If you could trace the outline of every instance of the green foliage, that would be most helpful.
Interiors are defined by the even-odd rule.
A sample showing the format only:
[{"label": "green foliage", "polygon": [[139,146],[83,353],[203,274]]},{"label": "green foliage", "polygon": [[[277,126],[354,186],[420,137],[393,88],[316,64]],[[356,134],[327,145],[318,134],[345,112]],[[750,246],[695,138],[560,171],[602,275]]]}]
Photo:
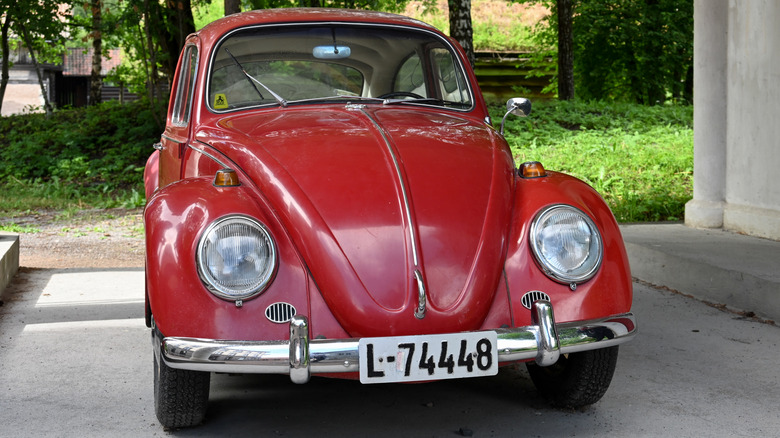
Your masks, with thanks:
[{"label": "green foliage", "polygon": [[41,230],[37,228],[32,226],[24,225],[19,225],[15,223],[9,223],[7,224],[0,224],[0,231],[14,233],[18,234],[25,233],[36,233]]},{"label": "green foliage", "polygon": [[210,2],[201,2],[193,5],[193,14],[195,22],[195,26],[198,30],[215,20],[224,17],[224,1],[212,1]]},{"label": "green foliage", "polygon": [[[579,98],[605,100],[630,101],[645,104],[656,104],[671,100],[690,102],[692,97],[693,19],[693,0],[582,0],[574,3],[573,25],[574,49],[575,93]],[[541,56],[547,56],[557,45],[557,15],[554,0],[515,0],[527,3],[540,3],[549,7],[553,13],[536,27],[537,48],[544,52]]]},{"label": "green foliage", "polygon": [[105,207],[143,205],[141,181],[144,164],[151,152],[151,145],[159,139],[159,131],[148,103],[140,101],[121,105],[111,102],[92,107],[56,111],[50,119],[41,114],[20,115],[0,118],[0,141],[4,146],[0,151],[0,180],[4,181],[0,198],[0,210],[12,210],[25,205],[17,205],[20,198],[33,203],[30,199],[38,197],[63,199],[69,202],[95,204]]},{"label": "green foliage", "polygon": [[517,51],[530,49],[534,44],[532,28],[518,24],[506,29],[489,20],[486,21],[476,20],[473,24],[474,28],[473,35],[475,50]]},{"label": "green foliage", "polygon": [[52,44],[51,41],[62,39],[62,33],[67,25],[61,20],[53,17],[67,13],[68,7],[62,8],[63,4],[56,0],[38,0],[15,2],[8,1],[0,3],[0,14],[6,15],[6,19],[11,20],[12,38],[17,38],[21,41],[24,35],[28,35],[36,56],[36,60],[40,63],[60,63],[64,45]]},{"label": "green foliage", "polygon": [[[691,198],[693,159],[692,107],[669,105],[648,107],[635,104],[573,101],[569,102],[550,101],[536,104],[530,118],[507,118],[506,136],[517,162],[541,161],[548,169],[562,171],[583,179],[601,193],[619,220],[625,222],[640,221],[678,220],[683,217],[684,204]],[[138,207],[145,205],[141,177],[144,163],[151,151],[150,145],[159,139],[159,132],[147,106],[142,103],[119,105],[111,103],[89,108],[57,111],[50,120],[39,114],[0,118],[0,142],[6,145],[0,152],[0,213],[4,214],[49,209],[62,210],[91,208]],[[502,120],[504,105],[492,105],[491,110],[493,120]]]},{"label": "green foliage", "polygon": [[[574,101],[550,101],[536,104],[531,115],[526,118],[507,118],[506,136],[517,162],[541,161],[547,169],[565,172],[584,180],[602,194],[620,222],[682,220],[684,212],[684,204],[692,197],[693,147],[692,106],[667,105],[647,107],[636,104]],[[503,105],[492,107],[492,117],[498,121],[503,116]]]},{"label": "green foliage", "polygon": [[645,104],[653,104],[664,101],[667,97],[686,98],[685,83],[692,65],[693,47],[693,0],[658,0],[653,2],[633,0],[614,0],[610,2],[595,1],[583,2],[577,7],[574,22],[575,46],[575,72],[579,80],[579,93],[584,99],[606,96],[628,99]]}]

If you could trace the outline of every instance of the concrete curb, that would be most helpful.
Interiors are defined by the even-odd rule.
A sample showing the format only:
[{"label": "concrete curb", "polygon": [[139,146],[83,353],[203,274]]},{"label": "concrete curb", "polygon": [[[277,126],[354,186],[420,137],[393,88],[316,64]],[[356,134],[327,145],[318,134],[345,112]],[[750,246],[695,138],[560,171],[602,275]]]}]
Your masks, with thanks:
[{"label": "concrete curb", "polygon": [[681,224],[641,224],[621,226],[633,276],[651,284],[670,288],[706,301],[723,304],[733,309],[754,313],[763,318],[780,322],[780,242],[732,233],[720,230],[705,230],[689,228]]},{"label": "concrete curb", "polygon": [[19,266],[19,236],[15,234],[0,232],[0,301],[4,301],[5,297],[5,290],[18,270]]}]

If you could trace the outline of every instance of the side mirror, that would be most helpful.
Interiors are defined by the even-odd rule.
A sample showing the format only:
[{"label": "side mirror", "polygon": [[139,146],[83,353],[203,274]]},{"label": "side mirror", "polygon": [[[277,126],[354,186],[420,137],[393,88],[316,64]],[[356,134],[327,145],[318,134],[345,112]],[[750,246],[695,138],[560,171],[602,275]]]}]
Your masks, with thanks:
[{"label": "side mirror", "polygon": [[507,111],[503,118],[501,123],[500,134],[503,135],[504,131],[505,120],[510,114],[522,117],[528,116],[531,113],[532,105],[530,100],[526,98],[512,98],[507,101]]}]

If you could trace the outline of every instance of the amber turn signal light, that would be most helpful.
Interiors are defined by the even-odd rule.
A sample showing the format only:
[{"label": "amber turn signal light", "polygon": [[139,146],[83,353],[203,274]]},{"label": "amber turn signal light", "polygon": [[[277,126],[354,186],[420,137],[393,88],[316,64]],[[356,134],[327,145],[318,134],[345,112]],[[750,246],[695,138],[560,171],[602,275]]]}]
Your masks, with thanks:
[{"label": "amber turn signal light", "polygon": [[214,185],[218,187],[232,187],[239,186],[240,184],[238,176],[235,170],[231,169],[222,169],[217,171],[215,176]]},{"label": "amber turn signal light", "polygon": [[526,162],[520,165],[519,169],[519,173],[521,177],[526,178],[531,178],[546,177],[546,171],[541,163],[536,161],[532,162]]}]

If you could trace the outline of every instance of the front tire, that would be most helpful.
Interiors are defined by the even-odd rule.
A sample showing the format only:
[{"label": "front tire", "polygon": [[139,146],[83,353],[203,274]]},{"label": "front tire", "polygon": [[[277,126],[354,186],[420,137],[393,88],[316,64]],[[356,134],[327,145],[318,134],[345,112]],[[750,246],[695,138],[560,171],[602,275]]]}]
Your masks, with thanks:
[{"label": "front tire", "polygon": [[155,353],[154,358],[154,391],[155,411],[158,419],[165,429],[173,429],[194,426],[200,424],[205,416],[208,402],[210,381],[210,373],[175,369],[168,366]]},{"label": "front tire", "polygon": [[541,367],[533,363],[527,363],[527,368],[532,381],[540,394],[550,400],[554,406],[564,408],[581,408],[595,403],[601,399],[609,387],[615,370],[618,354],[618,346],[563,355],[556,363],[548,367]]}]

